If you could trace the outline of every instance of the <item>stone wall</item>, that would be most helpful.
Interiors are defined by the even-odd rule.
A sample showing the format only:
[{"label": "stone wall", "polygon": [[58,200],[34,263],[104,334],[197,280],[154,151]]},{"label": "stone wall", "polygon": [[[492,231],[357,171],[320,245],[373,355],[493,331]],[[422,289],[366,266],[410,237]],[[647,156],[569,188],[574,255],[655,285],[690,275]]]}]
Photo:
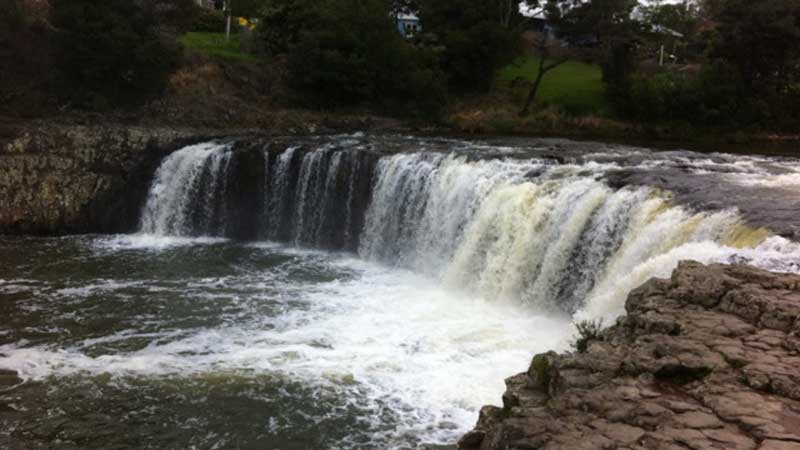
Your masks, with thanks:
[{"label": "stone wall", "polygon": [[209,138],[211,134],[194,130],[112,127],[60,126],[39,125],[21,130],[0,149],[0,234],[58,234],[100,232],[127,232],[135,228],[140,208],[146,194],[151,178],[162,158],[170,152],[185,145]]},{"label": "stone wall", "polygon": [[800,276],[775,274],[744,266],[703,265],[684,261],[669,280],[653,279],[630,294],[626,304],[628,315],[600,334],[584,353],[536,355],[528,371],[508,379],[502,407],[484,406],[477,427],[460,440],[460,450],[534,449],[557,450],[631,449],[676,450],[781,450],[800,449]]}]

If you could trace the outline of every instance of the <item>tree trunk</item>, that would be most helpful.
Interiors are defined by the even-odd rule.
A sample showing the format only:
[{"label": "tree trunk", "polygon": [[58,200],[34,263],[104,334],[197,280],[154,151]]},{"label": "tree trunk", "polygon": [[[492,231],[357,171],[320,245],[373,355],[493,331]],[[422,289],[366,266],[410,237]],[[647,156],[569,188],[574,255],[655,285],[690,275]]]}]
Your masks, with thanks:
[{"label": "tree trunk", "polygon": [[530,90],[523,108],[519,114],[520,117],[524,117],[529,115],[530,111],[530,107],[533,103],[535,99],[542,80],[545,72],[541,70],[538,73],[533,85]]},{"label": "tree trunk", "polygon": [[231,25],[232,19],[231,15],[230,0],[229,0],[225,2],[226,27],[225,31],[226,41],[230,41],[231,29]]}]

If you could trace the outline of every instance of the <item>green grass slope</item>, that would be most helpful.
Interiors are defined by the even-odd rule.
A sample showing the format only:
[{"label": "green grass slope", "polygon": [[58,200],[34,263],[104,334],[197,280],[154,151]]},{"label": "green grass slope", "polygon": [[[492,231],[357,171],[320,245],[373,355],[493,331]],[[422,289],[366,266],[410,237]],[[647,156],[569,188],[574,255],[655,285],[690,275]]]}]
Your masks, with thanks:
[{"label": "green grass slope", "polygon": [[[577,115],[592,114],[604,114],[608,112],[608,108],[600,66],[574,61],[568,61],[545,75],[539,90],[536,101],[537,105],[555,106],[568,113]],[[500,85],[508,87],[513,90],[514,97],[519,99],[521,106],[527,93],[527,88],[521,87],[510,88],[512,81],[522,79],[532,82],[536,76],[540,57],[530,56],[521,58],[499,71],[497,79]]]},{"label": "green grass slope", "polygon": [[225,40],[225,33],[189,32],[180,37],[179,41],[188,50],[203,54],[210,57],[215,57],[237,61],[252,62],[257,60],[257,58],[241,51],[241,46],[240,35],[236,34],[232,34],[229,41]]}]

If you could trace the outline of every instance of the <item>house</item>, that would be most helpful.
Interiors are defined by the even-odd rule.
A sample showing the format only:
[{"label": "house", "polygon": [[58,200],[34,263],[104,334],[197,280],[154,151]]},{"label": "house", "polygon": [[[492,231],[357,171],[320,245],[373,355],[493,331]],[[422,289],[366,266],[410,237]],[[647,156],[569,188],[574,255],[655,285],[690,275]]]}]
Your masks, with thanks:
[{"label": "house", "polygon": [[421,31],[420,20],[416,14],[408,13],[409,14],[402,13],[398,13],[395,19],[399,33],[406,38],[410,38],[412,37]]}]

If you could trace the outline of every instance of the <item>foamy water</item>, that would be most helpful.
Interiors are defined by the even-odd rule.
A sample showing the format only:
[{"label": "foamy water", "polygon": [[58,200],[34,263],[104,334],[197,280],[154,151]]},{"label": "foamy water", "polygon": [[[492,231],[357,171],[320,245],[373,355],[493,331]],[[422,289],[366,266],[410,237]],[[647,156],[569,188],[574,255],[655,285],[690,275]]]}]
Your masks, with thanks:
[{"label": "foamy water", "polygon": [[[0,293],[10,320],[0,324],[0,367],[16,370],[29,381],[26,410],[33,417],[79,426],[85,412],[113,415],[123,409],[126,420],[144,417],[141,442],[97,441],[93,448],[118,445],[130,448],[408,449],[430,444],[450,444],[474,425],[481,405],[499,403],[505,377],[526,369],[534,353],[568,348],[575,320],[612,320],[622,313],[628,293],[651,277],[667,277],[681,260],[752,265],[779,272],[800,272],[800,245],[752,222],[785,226],[800,171],[797,161],[674,152],[655,154],[641,149],[605,150],[590,153],[563,148],[558,161],[535,149],[440,140],[434,143],[402,137],[403,153],[375,153],[363,134],[290,147],[275,154],[270,148],[252,150],[263,163],[252,192],[238,186],[242,157],[226,142],[189,146],[167,157],[153,179],[137,235],[0,240],[0,249],[8,261],[0,270]],[[451,153],[426,151],[428,145],[451,148]],[[114,434],[133,433],[123,420]],[[256,237],[256,242],[236,242],[241,235]],[[757,203],[765,198],[784,206]]]},{"label": "foamy water", "polygon": [[[435,443],[451,442],[473,425],[479,406],[497,401],[504,388],[503,379],[510,374],[525,370],[533,353],[567,346],[568,318],[548,318],[526,313],[511,303],[492,302],[447,291],[431,280],[404,270],[387,268],[348,257],[288,249],[270,243],[250,245],[200,241],[210,254],[231,246],[241,246],[251,260],[276,257],[291,258],[291,262],[274,267],[275,271],[207,277],[192,277],[190,272],[165,284],[162,280],[103,278],[75,287],[51,288],[35,282],[50,300],[47,313],[64,314],[56,303],[79,304],[97,299],[130,305],[152,296],[180,295],[197,309],[213,304],[222,311],[235,307],[225,320],[213,325],[181,330],[169,324],[178,317],[141,316],[151,327],[131,328],[82,339],[71,336],[64,342],[33,344],[19,342],[0,346],[0,366],[14,370],[30,380],[44,380],[54,377],[89,377],[107,374],[119,379],[200,376],[229,373],[247,377],[269,374],[349,397],[368,413],[364,420],[376,422],[363,428],[378,430],[371,433],[372,444],[384,448],[400,448],[412,440]],[[98,259],[115,258],[121,263],[132,254],[144,262],[183,249],[184,241],[177,247],[147,236],[95,239],[89,244]],[[323,282],[288,280],[287,271],[327,272],[336,278]],[[135,351],[109,350],[141,339],[148,343]],[[86,312],[77,314],[90,318],[93,314]],[[263,313],[267,303],[272,314]]]}]

